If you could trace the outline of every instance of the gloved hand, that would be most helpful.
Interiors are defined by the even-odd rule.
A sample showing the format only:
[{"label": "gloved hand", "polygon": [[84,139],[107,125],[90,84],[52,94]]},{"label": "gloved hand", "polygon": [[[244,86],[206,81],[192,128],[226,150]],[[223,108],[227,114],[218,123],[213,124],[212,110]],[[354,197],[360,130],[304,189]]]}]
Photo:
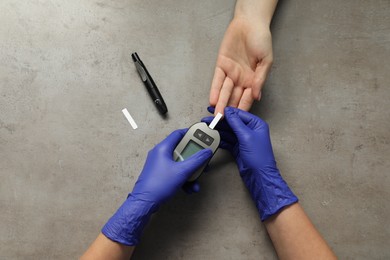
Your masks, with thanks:
[{"label": "gloved hand", "polygon": [[159,207],[163,203],[173,196],[193,173],[212,156],[212,151],[208,149],[201,150],[184,161],[176,162],[173,159],[173,151],[186,132],[186,129],[174,131],[164,140],[153,148],[148,154],[144,167],[132,191],[129,195],[127,199],[118,210],[103,227],[102,232],[107,238],[125,245],[136,245],[139,241],[143,229],[150,217]]},{"label": "gloved hand", "polygon": [[[225,120],[220,122],[216,128],[220,133],[222,141],[219,147],[229,150],[236,160],[240,174],[254,201],[259,211],[262,221],[263,221],[278,212],[284,207],[297,202],[298,198],[295,196],[281,176],[277,167],[273,152],[267,123],[255,116],[242,110],[230,107],[225,107]],[[203,122],[210,123],[213,117],[202,118]],[[209,108],[210,113],[214,112],[214,108]]]}]

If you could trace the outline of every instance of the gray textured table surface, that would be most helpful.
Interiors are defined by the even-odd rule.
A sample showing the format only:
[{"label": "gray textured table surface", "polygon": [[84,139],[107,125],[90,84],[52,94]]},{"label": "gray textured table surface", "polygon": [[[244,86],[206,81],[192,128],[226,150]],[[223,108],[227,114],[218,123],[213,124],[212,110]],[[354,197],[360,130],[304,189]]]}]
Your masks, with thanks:
[{"label": "gray textured table surface", "polygon": [[[95,238],[102,226],[126,197],[141,170],[148,150],[175,129],[186,127],[207,115],[208,93],[219,45],[233,12],[234,1],[126,1],[122,0],[76,1],[43,0],[39,1],[1,0],[0,5],[0,175],[0,259],[69,259],[78,257]],[[270,125],[276,157],[283,175],[298,196],[309,216],[341,259],[389,259],[390,197],[389,165],[390,149],[390,43],[390,1],[335,1],[301,1],[281,1],[272,27],[275,61],[260,103],[253,107],[252,112],[264,118]],[[250,198],[229,155],[220,150],[213,160],[210,172],[201,179],[202,192],[192,197],[180,193],[157,213],[145,232],[141,245],[137,249],[133,259],[274,259],[276,255]],[[164,120],[158,114],[139,79],[129,54],[137,50],[154,77],[169,106],[169,117]],[[126,106],[139,125],[139,129],[133,130],[120,112]]]}]

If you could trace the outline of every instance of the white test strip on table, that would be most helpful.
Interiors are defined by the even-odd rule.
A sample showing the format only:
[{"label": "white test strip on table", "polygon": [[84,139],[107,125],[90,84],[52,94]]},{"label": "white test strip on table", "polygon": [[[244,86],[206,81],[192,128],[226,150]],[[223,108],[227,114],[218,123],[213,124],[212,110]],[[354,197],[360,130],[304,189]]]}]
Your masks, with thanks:
[{"label": "white test strip on table", "polygon": [[122,111],[122,112],[132,127],[133,129],[137,129],[138,127],[136,123],[126,108],[125,107]]},{"label": "white test strip on table", "polygon": [[223,115],[221,113],[217,113],[217,114],[210,124],[209,127],[209,128],[214,129],[218,122],[219,122]]}]

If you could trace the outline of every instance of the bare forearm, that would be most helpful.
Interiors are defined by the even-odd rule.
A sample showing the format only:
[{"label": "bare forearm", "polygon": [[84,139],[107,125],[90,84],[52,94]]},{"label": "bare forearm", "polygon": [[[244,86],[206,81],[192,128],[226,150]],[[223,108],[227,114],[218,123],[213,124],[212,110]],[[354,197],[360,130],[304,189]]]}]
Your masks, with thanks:
[{"label": "bare forearm", "polygon": [[275,216],[265,222],[265,225],[273,243],[276,251],[280,259],[337,259],[330,248],[313,225],[299,204],[297,203],[287,207]]},{"label": "bare forearm", "polygon": [[83,260],[87,260],[91,259],[96,260],[107,260],[105,259],[115,260],[130,259],[134,249],[134,246],[126,246],[112,241],[106,237],[101,233],[100,234],[80,259]]},{"label": "bare forearm", "polygon": [[234,13],[235,18],[243,18],[247,19],[256,20],[263,25],[269,26],[271,22],[278,0],[237,0],[235,10],[235,15]]}]

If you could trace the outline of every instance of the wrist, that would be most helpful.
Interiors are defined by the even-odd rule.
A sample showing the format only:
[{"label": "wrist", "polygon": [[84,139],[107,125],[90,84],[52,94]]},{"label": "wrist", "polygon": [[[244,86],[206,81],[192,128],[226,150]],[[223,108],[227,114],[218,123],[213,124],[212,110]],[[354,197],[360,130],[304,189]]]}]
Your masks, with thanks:
[{"label": "wrist", "polygon": [[152,202],[140,200],[130,194],[126,200],[116,212],[109,220],[102,229],[102,233],[108,238],[113,241],[126,245],[131,246],[138,244],[143,230],[149,221],[152,214],[158,210],[158,205]]},{"label": "wrist", "polygon": [[237,0],[234,14],[234,18],[245,19],[256,25],[270,28],[269,27],[276,7],[278,0]]},{"label": "wrist", "polygon": [[253,18],[243,15],[235,15],[232,21],[230,22],[240,24],[244,31],[245,31],[244,28],[256,31],[266,32],[270,32],[270,24],[267,22],[259,18],[260,17]]},{"label": "wrist", "polygon": [[246,178],[242,175],[245,183],[249,190],[255,203],[260,215],[262,221],[266,220],[270,217],[278,213],[282,209],[287,206],[298,202],[298,199],[289,187],[280,174],[277,168],[262,170],[250,170],[247,174],[251,178]]},{"label": "wrist", "polygon": [[233,20],[234,21],[243,21],[249,26],[256,29],[265,30],[270,30],[270,23],[271,21],[263,17],[262,17],[255,15],[248,14],[248,13],[241,12],[239,13],[234,15]]}]

